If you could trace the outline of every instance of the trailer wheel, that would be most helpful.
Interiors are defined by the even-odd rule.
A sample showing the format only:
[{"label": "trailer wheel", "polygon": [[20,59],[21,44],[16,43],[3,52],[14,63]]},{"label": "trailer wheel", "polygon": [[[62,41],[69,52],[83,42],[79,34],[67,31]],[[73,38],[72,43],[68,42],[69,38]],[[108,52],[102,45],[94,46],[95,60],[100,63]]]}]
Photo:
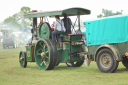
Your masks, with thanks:
[{"label": "trailer wheel", "polygon": [[127,57],[123,57],[122,65],[123,64],[128,70],[128,58]]},{"label": "trailer wheel", "polygon": [[55,66],[55,62],[53,61],[55,61],[53,57],[53,49],[51,45],[48,40],[44,39],[39,40],[36,44],[35,51],[35,59],[37,64],[40,69],[46,70],[50,70],[54,68]]},{"label": "trailer wheel", "polygon": [[82,60],[80,61],[68,63],[66,63],[68,67],[79,67],[85,62]]},{"label": "trailer wheel", "polygon": [[20,65],[21,67],[26,68],[27,64],[26,57],[26,53],[23,49],[22,51],[20,51],[19,59]]},{"label": "trailer wheel", "polygon": [[97,57],[97,61],[96,59],[97,65],[100,71],[107,73],[111,73],[115,71],[117,68],[119,63],[118,60],[117,62],[113,53],[110,49],[104,48],[106,49],[102,49],[98,52]]}]

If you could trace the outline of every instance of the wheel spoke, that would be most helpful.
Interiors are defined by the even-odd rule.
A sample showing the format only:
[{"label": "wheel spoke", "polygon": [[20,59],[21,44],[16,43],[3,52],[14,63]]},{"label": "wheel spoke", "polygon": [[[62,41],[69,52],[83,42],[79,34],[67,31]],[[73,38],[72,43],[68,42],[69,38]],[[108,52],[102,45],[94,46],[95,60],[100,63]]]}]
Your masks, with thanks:
[{"label": "wheel spoke", "polygon": [[45,61],[42,61],[41,65],[40,63],[41,66],[45,65],[46,66],[47,65]]},{"label": "wheel spoke", "polygon": [[47,55],[44,60],[47,62],[49,61],[49,57]]},{"label": "wheel spoke", "polygon": [[41,42],[38,44],[44,48],[43,44],[45,43],[43,42],[44,43]]},{"label": "wheel spoke", "polygon": [[23,59],[23,54],[21,56]]},{"label": "wheel spoke", "polygon": [[21,56],[20,61],[23,61],[25,59],[22,57]]},{"label": "wheel spoke", "polygon": [[41,46],[44,48],[44,46],[42,44]]},{"label": "wheel spoke", "polygon": [[44,53],[46,53],[46,49],[44,47],[43,49]]},{"label": "wheel spoke", "polygon": [[46,51],[46,55],[48,52],[50,51]]},{"label": "wheel spoke", "polygon": [[41,43],[43,42],[39,42],[39,45],[43,44]]},{"label": "wheel spoke", "polygon": [[38,53],[42,52],[42,49],[40,49],[37,51]]},{"label": "wheel spoke", "polygon": [[43,62],[46,67],[46,62],[44,60]]},{"label": "wheel spoke", "polygon": [[43,63],[41,63],[40,66],[43,66]]},{"label": "wheel spoke", "polygon": [[20,60],[23,64],[24,58],[22,53],[19,59],[19,62]]},{"label": "wheel spoke", "polygon": [[44,50],[46,48],[46,44],[44,44],[43,46]]},{"label": "wheel spoke", "polygon": [[22,61],[22,65],[24,65],[24,61]]},{"label": "wheel spoke", "polygon": [[48,55],[47,57],[46,55],[46,59],[49,59]]}]

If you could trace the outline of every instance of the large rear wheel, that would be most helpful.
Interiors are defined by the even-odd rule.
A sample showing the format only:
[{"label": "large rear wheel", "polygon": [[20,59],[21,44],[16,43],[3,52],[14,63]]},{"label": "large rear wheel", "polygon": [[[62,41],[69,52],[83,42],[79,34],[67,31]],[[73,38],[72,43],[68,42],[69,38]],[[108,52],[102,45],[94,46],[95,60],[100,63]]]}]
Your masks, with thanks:
[{"label": "large rear wheel", "polygon": [[53,54],[53,61],[52,70],[57,64],[60,65],[56,62],[58,62],[57,49],[54,42],[50,39],[46,38],[48,39],[44,39],[48,42],[49,42],[52,48]]},{"label": "large rear wheel", "polygon": [[97,57],[97,61],[96,59],[97,65],[100,71],[107,73],[111,73],[115,71],[117,68],[119,63],[120,62],[116,61],[115,56],[111,50],[109,49],[108,49],[104,48],[106,49],[102,49],[98,52]]},{"label": "large rear wheel", "polygon": [[35,59],[37,64],[40,69],[46,70],[50,70],[54,68],[55,64],[55,59],[53,58],[54,54],[53,53],[53,49],[49,41],[45,39],[43,39],[39,40],[36,44],[35,51]]}]

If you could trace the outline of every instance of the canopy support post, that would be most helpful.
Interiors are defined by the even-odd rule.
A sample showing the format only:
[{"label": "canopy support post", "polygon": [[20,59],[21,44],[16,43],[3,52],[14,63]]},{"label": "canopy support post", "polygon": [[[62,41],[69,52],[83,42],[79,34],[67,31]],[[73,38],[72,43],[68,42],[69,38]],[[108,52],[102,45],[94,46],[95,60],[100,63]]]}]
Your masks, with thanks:
[{"label": "canopy support post", "polygon": [[79,27],[78,31],[80,31],[80,12],[78,10],[78,29]]}]

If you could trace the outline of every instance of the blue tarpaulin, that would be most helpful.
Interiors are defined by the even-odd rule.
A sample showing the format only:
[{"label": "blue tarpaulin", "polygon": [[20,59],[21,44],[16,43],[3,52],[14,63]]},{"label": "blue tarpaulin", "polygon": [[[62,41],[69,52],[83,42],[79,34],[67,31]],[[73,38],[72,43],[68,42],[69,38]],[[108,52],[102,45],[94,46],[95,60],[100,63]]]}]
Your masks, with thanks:
[{"label": "blue tarpaulin", "polygon": [[101,19],[89,21],[85,21],[84,24],[85,26],[86,24],[86,32],[87,46],[93,45],[97,45],[106,44],[115,43],[128,42],[128,15],[117,15],[119,16],[114,16]]}]

